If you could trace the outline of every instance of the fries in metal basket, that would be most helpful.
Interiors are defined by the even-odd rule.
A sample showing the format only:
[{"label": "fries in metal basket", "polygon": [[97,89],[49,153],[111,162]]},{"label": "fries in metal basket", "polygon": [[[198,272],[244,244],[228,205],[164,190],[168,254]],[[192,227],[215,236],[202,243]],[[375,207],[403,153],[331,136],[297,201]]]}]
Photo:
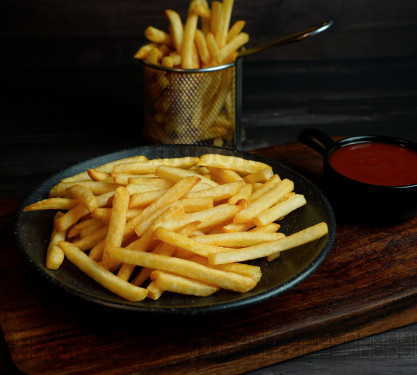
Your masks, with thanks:
[{"label": "fries in metal basket", "polygon": [[[25,207],[23,211],[58,210],[51,225],[52,229],[49,246],[45,251],[45,265],[53,271],[62,266],[66,259],[106,289],[129,301],[163,298],[164,292],[205,297],[224,289],[244,293],[254,288],[262,277],[262,267],[242,262],[264,257],[272,262],[283,251],[288,251],[306,243],[317,240],[328,233],[327,223],[319,223],[287,236],[279,231],[282,219],[307,203],[303,195],[295,193],[296,187],[292,181],[281,178],[266,164],[231,156],[208,154],[198,157],[148,160],[147,158],[120,160],[96,170],[110,175],[106,186],[114,189],[100,195],[102,190],[91,189],[96,174],[79,174],[83,180],[69,178],[50,189],[56,197],[43,200]],[[129,173],[138,184],[134,187],[114,182],[113,177],[122,172]],[[141,186],[155,186],[156,190],[141,191]],[[254,183],[262,185],[255,191],[252,187]]]}]

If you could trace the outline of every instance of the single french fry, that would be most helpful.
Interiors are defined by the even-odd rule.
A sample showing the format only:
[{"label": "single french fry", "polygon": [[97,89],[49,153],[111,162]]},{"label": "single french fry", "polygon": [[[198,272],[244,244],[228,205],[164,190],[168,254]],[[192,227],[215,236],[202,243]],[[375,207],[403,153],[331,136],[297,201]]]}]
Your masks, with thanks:
[{"label": "single french fry", "polygon": [[27,206],[23,210],[24,212],[40,210],[54,209],[63,210],[70,210],[75,207],[81,203],[76,199],[66,198],[48,198],[43,200],[39,201]]},{"label": "single french fry", "polygon": [[276,223],[271,223],[264,226],[258,226],[253,228],[248,231],[253,232],[259,232],[270,233],[274,233],[278,231],[280,227],[280,224]]},{"label": "single french fry", "polygon": [[212,9],[211,10],[210,31],[213,35],[214,36],[218,33],[219,25],[220,14],[222,11],[222,3],[219,1],[213,1],[211,5]]},{"label": "single french fry", "polygon": [[255,200],[259,198],[262,195],[268,192],[276,186],[278,185],[281,180],[279,176],[275,174],[259,188],[258,189],[254,189],[254,191],[251,197],[251,200]]},{"label": "single french fry", "polygon": [[145,29],[145,37],[152,42],[159,44],[166,44],[168,45],[172,43],[171,36],[167,33],[161,30],[151,26],[150,26]]},{"label": "single french fry", "polygon": [[199,56],[202,62],[202,63],[206,64],[210,61],[211,55],[210,57],[210,52],[207,45],[206,39],[204,34],[201,30],[197,29],[195,35],[195,41]]},{"label": "single french fry", "polygon": [[173,58],[174,64],[175,67],[180,66],[182,61],[182,58],[179,52],[173,51],[171,52],[170,52],[169,56]]},{"label": "single french fry", "polygon": [[199,16],[193,12],[194,6],[199,4],[202,2],[199,0],[192,0],[190,4],[188,12],[187,19],[184,26],[183,41],[181,54],[182,56],[182,68],[188,69],[197,68],[193,62],[193,53],[195,34],[197,27],[198,20]]},{"label": "single french fry", "polygon": [[229,42],[233,39],[241,32],[244,27],[246,23],[246,22],[242,20],[239,20],[235,22],[229,30],[227,36],[226,42],[228,43]]},{"label": "single french fry", "polygon": [[193,198],[208,197],[212,197],[214,201],[219,201],[224,199],[229,198],[236,194],[245,184],[244,181],[236,181],[234,182],[227,183],[220,185],[214,186],[214,187],[197,192],[190,192],[185,195],[185,198]]},{"label": "single french fry", "polygon": [[202,211],[213,207],[214,205],[214,201],[213,197],[209,196],[202,196],[204,197],[192,198],[183,198],[177,202],[183,206],[185,212],[189,213]]},{"label": "single french fry", "polygon": [[[66,231],[57,232],[55,229],[53,229],[51,235],[49,244],[47,249],[46,260],[46,268],[55,270],[58,269],[63,262],[65,257],[63,250],[58,246],[58,242],[65,240],[66,235]],[[62,217],[63,213],[59,211],[54,215],[54,221]]]},{"label": "single french fry", "polygon": [[124,230],[126,223],[126,219],[130,195],[129,191],[125,187],[121,186],[116,189],[108,230],[105,241],[105,245],[104,252],[101,264],[104,268],[111,269],[117,266],[113,259],[109,258],[106,252],[107,247],[112,246],[121,246],[123,239],[124,234]]},{"label": "single french fry", "polygon": [[251,203],[248,207],[241,210],[235,217],[233,221],[235,223],[243,223],[253,221],[253,218],[269,208],[275,204],[283,197],[288,193],[294,189],[294,182],[288,179],[284,179],[274,188],[272,190],[253,201]]},{"label": "single french fry", "polygon": [[65,241],[61,241],[57,244],[63,249],[68,260],[85,273],[105,288],[118,295],[121,297],[134,302],[143,300],[147,295],[146,289],[135,286],[119,278],[115,275],[102,267],[93,260],[91,259],[78,248],[74,245]]},{"label": "single french fry", "polygon": [[239,157],[231,156],[216,154],[203,154],[197,163],[198,166],[214,167],[227,169],[231,169],[239,173],[253,173],[263,169],[271,167],[264,163],[256,161],[251,160],[247,160]]},{"label": "single french fry", "polygon": [[206,35],[206,43],[212,57],[212,59],[210,61],[208,66],[213,65],[215,65],[219,63],[216,58],[216,56],[218,56],[220,52],[219,46],[217,44],[214,34],[211,32]]},{"label": "single french fry", "polygon": [[135,54],[134,57],[136,59],[145,59],[151,50],[157,48],[157,44],[155,43],[148,43],[140,48]]},{"label": "single french fry", "polygon": [[228,32],[230,24],[231,17],[233,6],[234,0],[223,0],[222,5],[222,9],[218,22],[218,28],[216,36],[216,40],[219,46],[222,47],[226,44]]},{"label": "single french fry", "polygon": [[246,223],[240,223],[238,224],[234,223],[230,223],[224,226],[223,225],[222,231],[225,233],[244,232],[255,226],[256,225],[252,222],[248,222]]},{"label": "single french fry", "polygon": [[161,64],[163,67],[172,68],[175,66],[174,58],[170,56],[164,56],[161,61]]},{"label": "single french fry", "polygon": [[211,295],[220,289],[219,287],[208,284],[204,282],[166,272],[162,271],[153,271],[150,276],[155,283],[158,288],[162,290],[186,295],[202,296],[203,297]]},{"label": "single french fry", "polygon": [[111,179],[111,174],[106,172],[102,172],[96,169],[88,169],[87,172],[90,178],[94,181],[101,181],[108,180],[110,177]]},{"label": "single french fry", "polygon": [[222,62],[230,55],[235,51],[236,51],[245,44],[249,41],[249,34],[242,32],[225,45],[222,48],[221,46],[218,53],[215,57],[217,61]]},{"label": "single french fry", "polygon": [[172,42],[176,50],[176,51],[181,52],[182,48],[183,36],[183,25],[181,19],[179,15],[176,11],[168,9],[164,11],[165,16],[168,20],[170,24],[169,27]]},{"label": "single french fry", "polygon": [[[91,213],[92,218],[93,218],[99,221],[104,224],[109,224],[110,222],[111,217],[112,213],[112,208],[98,208]],[[138,215],[142,212],[142,209],[138,208],[129,208],[126,215],[126,220],[130,220]]]},{"label": "single french fry", "polygon": [[185,168],[190,167],[194,165],[198,162],[199,158],[197,157],[182,157],[180,158],[173,158],[155,159],[142,162],[132,162],[116,164],[113,168],[113,172],[120,173],[141,174],[145,174],[154,173],[159,165],[171,166],[172,167]]},{"label": "single french fry", "polygon": [[222,271],[207,267],[191,261],[183,259],[145,252],[138,252],[116,247],[109,247],[109,254],[117,260],[136,265],[174,273],[179,275],[188,277],[221,287],[222,288],[244,293],[254,288],[257,283],[251,278],[240,275],[230,272]]},{"label": "single french fry", "polygon": [[236,248],[234,247],[246,247],[256,245],[262,243],[274,241],[284,237],[284,233],[276,233],[254,232],[235,232],[233,233],[229,233],[209,234],[202,236],[198,236],[193,238],[195,241],[216,246]]},{"label": "single french fry", "polygon": [[99,207],[99,205],[98,201],[96,197],[89,188],[81,185],[76,184],[72,186],[67,189],[67,192],[69,196],[79,200],[88,210],[90,212],[94,211],[95,209]]},{"label": "single french fry", "polygon": [[128,180],[129,184],[148,185],[156,186],[161,189],[166,189],[172,186],[174,184],[171,182],[160,178],[154,177],[156,178],[144,177],[140,177],[134,176],[136,177],[129,177]]},{"label": "single french fry", "polygon": [[273,177],[274,173],[272,169],[273,168],[266,168],[256,172],[252,173],[244,177],[244,180],[248,183],[254,184],[258,182],[266,183],[264,182],[266,182]]},{"label": "single french fry", "polygon": [[132,195],[131,196],[129,204],[129,208],[133,208],[142,207],[148,205],[163,195],[166,191],[166,189],[158,189],[160,190],[155,190],[141,193],[137,193]]},{"label": "single french fry", "polygon": [[126,188],[132,196],[134,194],[139,194],[147,192],[160,190],[160,188],[158,186],[146,184],[139,184],[141,185],[135,184],[129,184],[125,186],[127,187]]},{"label": "single french fry", "polygon": [[158,65],[163,56],[161,51],[157,48],[152,48],[154,49],[151,49],[144,59],[144,61],[150,64]]},{"label": "single french fry", "polygon": [[164,166],[158,166],[155,172],[157,176],[167,180],[176,182],[186,177],[192,176],[197,177],[200,181],[205,183],[213,187],[218,185],[217,183],[204,176],[202,176],[197,173],[191,171],[176,167]]},{"label": "single french fry", "polygon": [[245,261],[259,258],[272,256],[283,251],[291,249],[320,238],[328,233],[328,228],[326,223],[322,222],[290,235],[274,241],[248,247],[227,251],[208,254],[208,259],[210,264],[221,264]]},{"label": "single french fry", "polygon": [[50,190],[49,194],[49,198],[62,197],[68,197],[67,187],[68,188],[76,184],[89,188],[94,195],[100,195],[109,192],[114,191],[118,186],[117,184],[99,181],[83,180],[84,181],[66,182],[61,182],[56,185]]},{"label": "single french fry", "polygon": [[279,202],[269,209],[254,217],[253,221],[257,226],[266,225],[275,221],[285,216],[291,212],[304,205],[307,203],[305,197],[300,194],[296,194],[286,199]]},{"label": "single french fry", "polygon": [[220,168],[212,167],[208,167],[210,168],[207,168],[211,175],[213,180],[214,180],[220,184],[232,182],[237,181],[243,181],[243,178],[237,173],[233,170]]}]

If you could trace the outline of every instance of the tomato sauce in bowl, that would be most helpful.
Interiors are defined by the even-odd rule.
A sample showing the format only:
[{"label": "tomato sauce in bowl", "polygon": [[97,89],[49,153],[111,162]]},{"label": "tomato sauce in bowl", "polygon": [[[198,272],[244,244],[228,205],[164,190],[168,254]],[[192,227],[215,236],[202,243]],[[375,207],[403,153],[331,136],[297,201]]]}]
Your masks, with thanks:
[{"label": "tomato sauce in bowl", "polygon": [[365,143],[350,144],[336,149],[329,157],[329,164],[339,173],[347,177],[357,181],[375,185],[386,186],[404,186],[417,184],[417,152],[396,144],[377,142],[363,142]]}]

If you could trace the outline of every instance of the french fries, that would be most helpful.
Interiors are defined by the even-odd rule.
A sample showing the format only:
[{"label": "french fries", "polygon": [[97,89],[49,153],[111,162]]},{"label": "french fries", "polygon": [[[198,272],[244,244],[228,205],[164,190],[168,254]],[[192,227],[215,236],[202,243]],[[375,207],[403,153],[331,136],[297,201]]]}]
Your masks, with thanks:
[{"label": "french fries", "polygon": [[[327,223],[318,223],[287,236],[279,231],[281,219],[308,203],[303,195],[295,193],[294,182],[285,178],[281,179],[267,164],[231,156],[208,154],[198,157],[163,159],[131,158],[114,162],[65,179],[50,189],[55,196],[24,207],[25,212],[51,209],[58,210],[53,221],[50,242],[44,255],[47,269],[56,270],[64,264],[66,259],[102,286],[124,299],[134,302],[146,299],[158,300],[165,292],[205,297],[224,289],[242,293],[252,290],[262,278],[262,268],[241,262],[266,257],[271,261],[284,252],[325,236],[328,231]],[[110,176],[127,173],[136,184],[125,185],[126,180],[106,182],[106,189],[96,189],[97,178],[105,177],[104,173]]]},{"label": "french fries", "polygon": [[[249,40],[249,34],[243,31],[246,22],[241,19],[231,24],[234,0],[213,1],[210,7],[206,0],[190,0],[187,13],[183,21],[176,10],[167,9],[163,12],[168,26],[163,30],[150,26],[146,28],[144,33],[148,43],[140,47],[133,57],[145,62],[144,71],[144,80],[146,100],[145,123],[145,136],[153,143],[176,143],[187,144],[201,142],[218,146],[231,146],[235,141],[235,99],[236,64],[227,66],[236,60],[239,51]],[[203,69],[224,65],[222,68],[211,71]]]}]

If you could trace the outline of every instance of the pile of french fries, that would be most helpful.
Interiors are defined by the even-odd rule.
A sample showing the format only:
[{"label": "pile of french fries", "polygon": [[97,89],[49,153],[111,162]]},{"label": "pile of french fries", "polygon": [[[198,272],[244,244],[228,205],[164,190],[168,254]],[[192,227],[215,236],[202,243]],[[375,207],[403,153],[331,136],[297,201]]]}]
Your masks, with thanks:
[{"label": "pile of french fries", "polygon": [[[146,100],[145,107],[146,111],[145,118],[147,127],[146,136],[151,141],[168,144],[175,143],[193,144],[203,141],[216,146],[232,144],[235,125],[235,66],[211,72],[194,73],[159,70],[144,66],[145,76],[144,80]],[[150,64],[168,68],[195,69],[207,68],[225,64],[235,61],[239,51],[249,40],[249,35],[242,31],[246,21],[238,20],[231,26],[231,17],[234,0],[213,1],[210,7],[206,0],[192,0],[184,24],[176,11],[167,8],[164,13],[169,23],[167,32],[151,26],[145,30],[145,35],[150,43],[144,45],[135,53],[135,58]]]},{"label": "pile of french fries", "polygon": [[164,13],[169,23],[168,32],[149,26],[145,31],[145,37],[151,42],[139,48],[134,57],[143,60],[148,63],[169,68],[196,69],[205,68],[229,63],[235,61],[239,49],[249,41],[249,34],[242,32],[246,21],[238,20],[230,27],[233,6],[234,0],[213,1],[210,8],[206,0],[191,0],[185,22],[183,23],[180,16],[175,10],[167,9]]},{"label": "pile of french fries", "polygon": [[272,262],[280,253],[317,239],[328,233],[327,223],[321,222],[287,236],[279,231],[279,221],[291,212],[306,204],[305,196],[295,193],[293,182],[276,174],[270,166],[260,162],[216,154],[206,154],[199,157],[166,158],[149,160],[141,155],[115,161],[64,179],[51,189],[48,198],[26,206],[23,211],[56,210],[50,242],[46,252],[46,267],[56,271],[66,259],[108,290],[129,301],[140,301],[146,298],[157,300],[165,291],[196,296],[209,296],[221,289],[244,293],[254,288],[262,277],[261,267],[242,262],[265,257]]}]

